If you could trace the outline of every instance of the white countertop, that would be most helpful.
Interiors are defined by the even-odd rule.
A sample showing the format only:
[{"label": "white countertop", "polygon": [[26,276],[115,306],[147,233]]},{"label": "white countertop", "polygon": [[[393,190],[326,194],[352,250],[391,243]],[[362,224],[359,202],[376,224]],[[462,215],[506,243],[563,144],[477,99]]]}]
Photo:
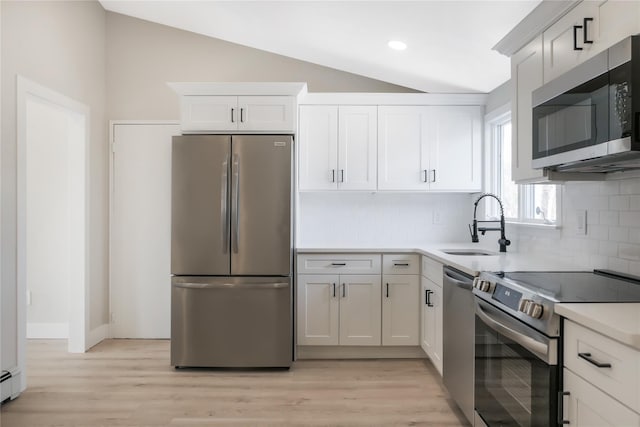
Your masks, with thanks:
[{"label": "white countertop", "polygon": [[562,260],[537,254],[525,253],[518,253],[507,249],[507,253],[499,253],[497,248],[488,250],[496,255],[484,256],[452,255],[444,253],[441,249],[470,249],[487,250],[486,248],[472,243],[439,243],[422,245],[415,247],[325,247],[321,248],[301,247],[297,248],[297,253],[370,253],[374,252],[385,253],[417,253],[427,256],[447,265],[474,276],[483,271],[581,271],[585,269]]},{"label": "white countertop", "polygon": [[640,350],[640,303],[564,303],[555,305],[556,312],[562,316],[620,342]]}]

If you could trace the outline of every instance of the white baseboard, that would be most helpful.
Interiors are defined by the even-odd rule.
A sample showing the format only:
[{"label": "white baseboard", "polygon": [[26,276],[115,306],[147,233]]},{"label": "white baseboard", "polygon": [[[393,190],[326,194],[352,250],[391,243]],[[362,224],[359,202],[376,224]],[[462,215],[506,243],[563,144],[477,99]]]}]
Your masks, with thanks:
[{"label": "white baseboard", "polygon": [[45,323],[27,322],[27,339],[68,339],[69,335],[69,327],[68,323]]},{"label": "white baseboard", "polygon": [[109,338],[110,328],[109,324],[104,324],[90,331],[87,343],[86,344],[87,350],[91,348],[107,338]]},{"label": "white baseboard", "polygon": [[378,358],[382,359],[387,358],[428,358],[420,346],[415,346],[320,346],[297,346],[297,359],[363,359]]},{"label": "white baseboard", "polygon": [[8,399],[12,400],[18,397],[21,391],[21,373],[20,368],[16,367],[8,370],[8,371],[11,376],[0,383],[0,402],[3,402]]}]

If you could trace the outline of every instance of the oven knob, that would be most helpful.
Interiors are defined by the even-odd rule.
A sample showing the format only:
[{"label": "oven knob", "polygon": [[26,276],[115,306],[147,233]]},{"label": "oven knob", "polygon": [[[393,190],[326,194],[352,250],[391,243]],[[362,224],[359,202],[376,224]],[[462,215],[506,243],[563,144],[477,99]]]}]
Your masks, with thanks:
[{"label": "oven knob", "polygon": [[484,292],[489,292],[492,290],[492,286],[493,287],[491,282],[486,280],[480,282],[480,290]]},{"label": "oven knob", "polygon": [[480,279],[477,277],[476,276],[473,280],[473,288],[479,289],[479,287]]},{"label": "oven knob", "polygon": [[524,298],[520,300],[518,308],[518,311],[522,312],[526,314],[533,301],[529,299],[524,299]]},{"label": "oven knob", "polygon": [[527,310],[527,314],[532,317],[538,319],[542,318],[543,312],[543,307],[541,304],[532,302],[528,308]]}]

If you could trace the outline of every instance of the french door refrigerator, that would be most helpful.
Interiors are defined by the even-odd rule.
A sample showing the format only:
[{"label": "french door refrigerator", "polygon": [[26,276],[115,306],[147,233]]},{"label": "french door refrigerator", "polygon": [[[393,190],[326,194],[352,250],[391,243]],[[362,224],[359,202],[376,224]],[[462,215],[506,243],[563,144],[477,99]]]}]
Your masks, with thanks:
[{"label": "french door refrigerator", "polygon": [[185,135],[172,137],[172,227],[171,270],[172,274],[171,317],[171,365],[177,367],[290,367],[293,355],[292,290],[292,157],[293,140],[290,135]]}]

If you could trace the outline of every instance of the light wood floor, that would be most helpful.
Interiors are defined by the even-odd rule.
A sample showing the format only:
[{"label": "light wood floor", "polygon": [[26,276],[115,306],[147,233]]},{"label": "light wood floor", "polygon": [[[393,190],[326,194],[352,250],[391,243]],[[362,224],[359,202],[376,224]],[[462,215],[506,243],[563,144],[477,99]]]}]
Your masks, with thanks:
[{"label": "light wood floor", "polygon": [[1,427],[78,426],[275,426],[286,425],[333,426],[465,426],[462,415],[452,404],[435,369],[426,360],[373,360],[297,361],[289,371],[241,370],[175,370],[169,366],[169,342],[162,340],[106,340],[85,354],[67,354],[65,341],[48,341],[36,340],[28,343],[28,388],[19,398],[2,406],[0,415]]}]

